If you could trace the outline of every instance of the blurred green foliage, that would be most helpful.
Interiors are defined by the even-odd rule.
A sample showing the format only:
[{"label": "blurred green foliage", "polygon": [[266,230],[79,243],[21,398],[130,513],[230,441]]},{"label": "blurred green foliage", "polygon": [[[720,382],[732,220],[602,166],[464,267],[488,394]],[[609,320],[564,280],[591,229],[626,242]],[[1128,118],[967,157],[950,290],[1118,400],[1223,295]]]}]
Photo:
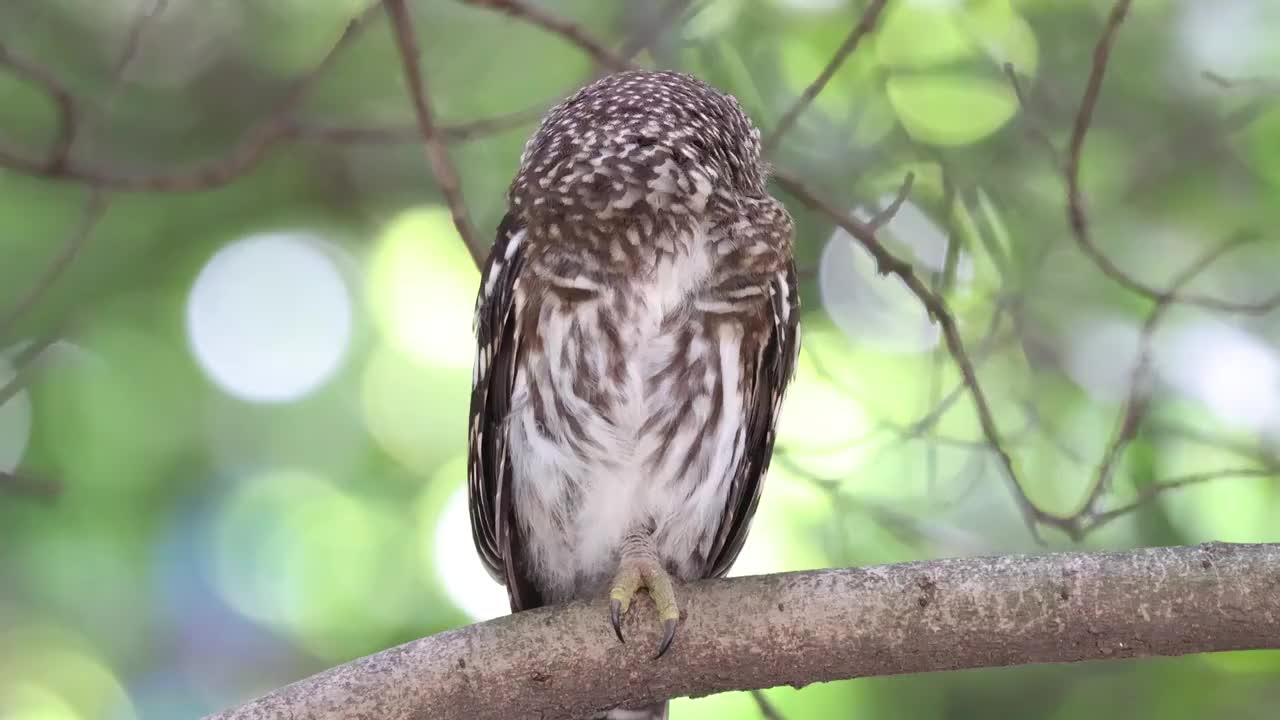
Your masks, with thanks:
[{"label": "blurred green foliage", "polygon": [[[195,717],[359,655],[502,611],[503,596],[474,559],[462,501],[473,296],[478,278],[415,142],[327,142],[281,142],[228,184],[197,192],[118,192],[73,263],[0,343],[0,387],[28,344],[57,333],[22,390],[0,406],[0,469],[60,486],[53,500],[0,492],[0,719],[55,720]],[[1073,244],[1059,164],[1110,3],[1094,0],[891,0],[879,24],[790,131],[773,160],[851,212],[873,213],[914,172],[911,200],[883,232],[892,248],[948,297],[1031,499],[1050,510],[1070,513],[1084,493],[1118,419],[1150,301],[1105,278]],[[959,377],[918,303],[821,217],[782,193],[797,221],[798,258],[805,277],[805,348],[779,433],[779,451],[739,573],[1037,550],[982,440],[967,396],[945,405],[935,426],[912,428],[955,389]],[[1280,6],[1268,0],[1146,0],[1121,28],[1081,167],[1093,236],[1127,273],[1162,288],[1197,256],[1239,232],[1263,237],[1204,269],[1190,289],[1247,303],[1277,290],[1280,259]],[[77,99],[78,133],[71,164],[125,176],[184,172],[226,156],[327,52],[362,0],[172,1],[144,27],[135,57],[118,77],[113,67],[148,0],[6,0],[0,4],[0,46],[53,72]],[[1273,718],[1280,703],[1280,654],[1237,653],[1206,657],[867,679],[764,693],[784,718]],[[1160,479],[1224,467],[1273,467],[1280,438],[1280,313],[1231,315],[1178,306],[1154,334],[1150,416],[1119,466],[1106,506],[1120,506]],[[642,64],[688,70],[735,94],[766,132],[824,67],[865,6],[843,0],[697,0],[641,52]],[[581,50],[531,25],[449,0],[413,2],[435,109],[451,125],[543,107],[587,81],[597,69]],[[1167,493],[1085,538],[1086,548],[1280,539],[1280,486],[1272,479],[1223,479]],[[28,293],[80,221],[86,188],[0,166],[0,312]],[[313,124],[403,128],[413,125],[394,44],[381,17],[320,77],[300,116]],[[451,145],[470,212],[487,235],[496,225],[529,123]],[[37,159],[57,136],[57,107],[38,85],[0,71],[0,147]],[[665,2],[550,0],[538,4],[614,47],[648,33]],[[674,702],[674,717],[760,715],[748,693]],[[1023,109],[1004,71],[1008,63],[1029,93]]]}]

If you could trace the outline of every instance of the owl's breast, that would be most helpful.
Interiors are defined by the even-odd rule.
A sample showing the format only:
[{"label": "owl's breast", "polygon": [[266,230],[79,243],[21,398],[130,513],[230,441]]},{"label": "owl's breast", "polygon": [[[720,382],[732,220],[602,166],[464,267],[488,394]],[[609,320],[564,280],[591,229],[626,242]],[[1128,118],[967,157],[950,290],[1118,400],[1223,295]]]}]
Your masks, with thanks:
[{"label": "owl's breast", "polygon": [[657,257],[650,270],[587,294],[577,282],[574,292],[548,291],[535,300],[537,314],[515,384],[509,428],[517,506],[535,559],[542,556],[553,587],[578,587],[612,571],[623,536],[634,528],[653,528],[664,559],[678,575],[693,577],[699,571],[724,507],[730,473],[741,448],[741,331],[733,323],[708,321],[695,300],[713,273],[714,249],[689,237],[670,258]]}]

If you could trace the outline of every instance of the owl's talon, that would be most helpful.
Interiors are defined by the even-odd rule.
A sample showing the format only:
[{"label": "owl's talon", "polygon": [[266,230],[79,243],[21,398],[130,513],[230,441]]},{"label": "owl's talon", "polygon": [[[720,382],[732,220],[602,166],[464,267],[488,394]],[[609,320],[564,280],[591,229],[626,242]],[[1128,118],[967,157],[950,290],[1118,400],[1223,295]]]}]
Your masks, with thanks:
[{"label": "owl's talon", "polygon": [[656,559],[624,557],[611,587],[610,619],[619,641],[625,643],[621,630],[621,619],[630,607],[632,597],[642,588],[647,590],[658,611],[659,617],[663,622],[663,636],[655,659],[662,657],[672,645],[679,619],[679,612],[675,597],[674,585],[669,574]]},{"label": "owl's talon", "polygon": [[659,659],[667,652],[673,643],[678,625],[678,618],[669,618],[664,621],[664,633],[663,638],[659,646],[657,654],[654,659]]},{"label": "owl's talon", "polygon": [[621,629],[622,602],[618,599],[614,598],[611,602],[610,616],[612,625],[619,642],[625,644]]}]

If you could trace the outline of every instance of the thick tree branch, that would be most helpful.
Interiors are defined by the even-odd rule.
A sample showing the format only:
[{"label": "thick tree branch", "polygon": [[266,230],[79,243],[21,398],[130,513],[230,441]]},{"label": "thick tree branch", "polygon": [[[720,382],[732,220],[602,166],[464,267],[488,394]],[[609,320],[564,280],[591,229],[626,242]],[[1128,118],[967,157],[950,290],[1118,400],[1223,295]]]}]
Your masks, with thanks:
[{"label": "thick tree branch", "polygon": [[323,672],[208,720],[326,720],[493,719],[511,717],[576,718],[621,703],[859,677],[956,669],[1280,647],[1280,545],[1211,545],[1116,552],[963,559],[703,581],[681,589],[685,618],[674,650],[658,662],[650,657],[658,626],[650,609],[627,619],[627,646],[613,640],[603,599],[526,612],[424,638]]}]

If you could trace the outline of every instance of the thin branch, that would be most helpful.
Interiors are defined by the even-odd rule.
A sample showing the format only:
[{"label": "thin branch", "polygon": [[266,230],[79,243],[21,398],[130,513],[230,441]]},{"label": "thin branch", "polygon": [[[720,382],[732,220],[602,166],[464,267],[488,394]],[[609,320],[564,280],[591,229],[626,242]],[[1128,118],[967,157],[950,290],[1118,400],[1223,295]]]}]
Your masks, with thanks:
[{"label": "thin branch", "polygon": [[912,189],[915,177],[914,172],[908,171],[893,201],[867,221],[868,228],[873,232],[877,232],[895,216],[908,198]]},{"label": "thin branch", "polygon": [[530,23],[560,36],[592,57],[598,64],[615,71],[630,69],[634,66],[624,57],[608,48],[583,30],[576,24],[547,12],[536,6],[517,0],[462,0],[466,5],[493,10]]},{"label": "thin branch", "polygon": [[694,0],[668,0],[667,4],[659,10],[648,27],[635,34],[619,48],[618,53],[620,57],[629,61],[646,48],[654,45],[667,29],[676,23],[692,4]]},{"label": "thin branch", "polygon": [[62,489],[58,483],[41,479],[37,479],[20,473],[0,470],[0,493],[24,497],[32,497],[47,500],[52,500],[60,494]]},{"label": "thin branch", "polygon": [[[1164,294],[1160,289],[1135,278],[1117,266],[1098,246],[1091,235],[1080,184],[1080,165],[1085,143],[1100,94],[1103,80],[1118,31],[1130,8],[1131,0],[1117,0],[1109,15],[1105,29],[1094,49],[1092,66],[1084,94],[1074,121],[1063,171],[1067,188],[1067,211],[1069,223],[1077,245],[1102,273],[1127,289],[1159,301]],[[1259,302],[1239,302],[1198,295],[1173,297],[1176,302],[1220,311],[1254,314],[1266,313],[1280,307],[1280,292]]]},{"label": "thin branch", "polygon": [[[299,120],[294,120],[285,134],[288,138],[304,141],[337,144],[400,144],[422,142],[422,136],[418,124],[377,126],[373,125],[349,125]],[[450,143],[465,142],[524,127],[538,122],[550,106],[541,104],[535,107],[506,114],[450,125],[437,126],[438,135],[443,140]]]},{"label": "thin branch", "polygon": [[[177,171],[136,174],[130,174],[92,167],[78,166],[65,158],[56,163],[34,161],[7,147],[0,147],[0,165],[28,174],[49,179],[77,181],[105,189],[124,191],[188,191],[210,189],[224,185],[240,177],[258,165],[272,146],[289,136],[294,127],[294,116],[318,80],[380,9],[380,3],[375,2],[350,22],[330,50],[315,68],[295,82],[294,88],[268,116],[248,132],[240,143],[224,156],[205,164]],[[58,86],[47,87],[52,96]]]},{"label": "thin branch", "polygon": [[105,211],[108,204],[107,195],[99,188],[92,188],[87,202],[75,229],[45,271],[27,293],[19,298],[13,308],[7,313],[0,316],[0,345],[4,344],[15,327],[25,314],[29,313],[63,274],[78,255],[92,234],[93,230]]},{"label": "thin branch", "polygon": [[1036,521],[1054,518],[1036,506],[1023,491],[1011,458],[1004,446],[990,406],[982,389],[953,317],[943,298],[932,292],[915,273],[911,265],[895,256],[879,242],[873,229],[810,191],[800,180],[782,172],[775,172],[774,177],[780,186],[810,207],[823,213],[857,240],[875,259],[880,273],[896,275],[924,306],[929,315],[941,328],[948,350],[959,369],[972,400],[984,435],[991,449],[998,457],[1006,480],[1030,531],[1037,540],[1041,541]]},{"label": "thin branch", "polygon": [[761,716],[764,720],[786,720],[785,718],[777,708],[760,689],[751,690],[751,695],[756,704]]},{"label": "thin branch", "polygon": [[1048,135],[1034,118],[1031,112],[1031,103],[1012,63],[1006,62],[1003,66],[1004,72],[1014,92],[1022,113],[1023,124],[1030,138],[1045,151],[1056,167],[1062,167],[1062,162],[1059,153],[1053,142]]},{"label": "thin branch", "polygon": [[1094,513],[1088,519],[1084,532],[1090,532],[1124,515],[1131,513],[1148,504],[1160,495],[1166,492],[1208,482],[1229,478],[1265,478],[1274,479],[1280,476],[1280,471],[1273,469],[1247,468],[1231,468],[1190,474],[1147,485],[1139,493],[1135,500],[1107,511]]},{"label": "thin branch", "polygon": [[521,716],[551,718],[589,717],[603,709],[690,695],[926,671],[1127,658],[1280,647],[1280,593],[1275,592],[1280,545],[1232,545],[1217,543],[1193,547],[1157,548],[1120,552],[971,558],[701,581],[680,588],[684,617],[674,650],[655,662],[648,650],[660,628],[650,608],[626,617],[628,644],[617,644],[608,625],[604,598],[523,612],[422,639],[328,670],[207,720],[327,720],[362,717],[396,720],[415,718],[486,720],[510,717],[515,707]]},{"label": "thin branch", "polygon": [[418,43],[409,13],[404,0],[383,0],[392,24],[405,78],[413,103],[419,129],[431,170],[449,207],[454,225],[477,265],[482,265],[487,252],[487,245],[481,243],[469,219],[457,171],[436,128],[425,77],[420,66]]},{"label": "thin branch", "polygon": [[167,10],[169,0],[154,0],[150,9],[141,13],[131,27],[125,41],[124,46],[112,70],[112,74],[117,77],[122,77],[125,71],[135,58],[141,46],[141,39],[150,23],[157,18]]},{"label": "thin branch", "polygon": [[1103,494],[1110,485],[1116,466],[1137,434],[1147,411],[1148,378],[1152,361],[1154,333],[1180,289],[1207,270],[1221,257],[1233,250],[1258,239],[1257,235],[1241,235],[1227,240],[1188,265],[1172,282],[1168,290],[1163,293],[1143,324],[1140,334],[1138,354],[1130,374],[1128,393],[1111,440],[1106,447],[1090,488],[1076,513],[1063,518],[1060,527],[1078,541],[1093,523],[1095,510]]},{"label": "thin branch", "polygon": [[1149,431],[1159,435],[1175,438],[1209,448],[1228,452],[1280,474],[1280,458],[1275,451],[1267,447],[1268,443],[1259,437],[1252,442],[1246,442],[1230,436],[1200,429],[1174,420],[1159,419],[1148,422]]},{"label": "thin branch", "polygon": [[58,338],[57,333],[50,333],[31,343],[15,356],[11,364],[14,375],[7,383],[0,387],[0,407],[2,407],[26,387],[32,374],[44,352],[56,342]]},{"label": "thin branch", "polygon": [[1238,77],[1233,78],[1225,76],[1214,71],[1206,70],[1200,74],[1205,80],[1224,90],[1237,90],[1243,88],[1247,88],[1255,90],[1274,91],[1280,90],[1280,79],[1273,77],[1256,76]]},{"label": "thin branch", "polygon": [[783,115],[774,129],[764,140],[763,146],[766,153],[771,153],[776,147],[785,133],[789,131],[799,116],[816,98],[850,55],[854,52],[863,38],[872,31],[885,5],[887,0],[872,0],[859,21],[851,30],[822,71],[804,90],[801,95]]},{"label": "thin branch", "polygon": [[[50,173],[56,173],[65,167],[71,144],[76,133],[77,114],[74,97],[64,82],[48,69],[19,56],[0,44],[0,67],[7,67],[15,74],[41,87],[56,107],[57,113],[57,131],[46,158],[42,161],[31,161],[34,168]],[[0,162],[4,156],[0,154]]]}]

